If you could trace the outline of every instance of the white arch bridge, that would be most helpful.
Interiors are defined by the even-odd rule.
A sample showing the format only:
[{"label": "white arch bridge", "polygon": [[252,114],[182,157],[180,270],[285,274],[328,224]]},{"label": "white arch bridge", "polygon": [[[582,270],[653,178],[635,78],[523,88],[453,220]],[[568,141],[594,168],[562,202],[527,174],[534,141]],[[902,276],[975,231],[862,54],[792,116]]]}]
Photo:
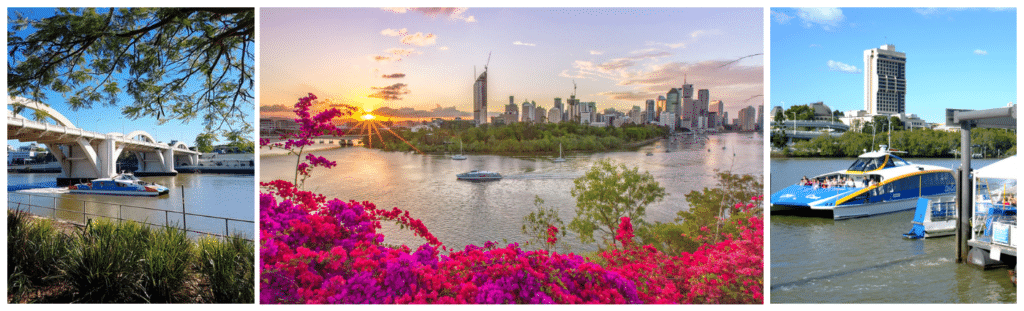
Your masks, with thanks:
[{"label": "white arch bridge", "polygon": [[[45,144],[60,164],[62,171],[57,180],[57,185],[62,186],[98,178],[110,177],[116,175],[116,161],[123,152],[133,152],[138,160],[138,168],[134,173],[141,176],[168,175],[177,175],[174,169],[175,157],[179,157],[181,163],[197,164],[200,152],[189,150],[185,143],[177,142],[170,144],[160,143],[145,131],[139,130],[126,134],[113,132],[105,134],[84,130],[75,126],[64,116],[47,105],[21,97],[8,97],[7,126],[8,140],[31,141]],[[33,110],[55,122],[51,123],[31,120],[19,115],[16,111]]]}]

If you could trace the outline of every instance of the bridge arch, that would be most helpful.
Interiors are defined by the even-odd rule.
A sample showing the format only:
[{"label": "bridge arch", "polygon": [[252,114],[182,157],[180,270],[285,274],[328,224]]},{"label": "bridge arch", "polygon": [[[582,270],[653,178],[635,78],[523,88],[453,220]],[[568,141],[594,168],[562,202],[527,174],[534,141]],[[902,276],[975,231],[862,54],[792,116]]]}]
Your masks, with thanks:
[{"label": "bridge arch", "polygon": [[179,148],[180,146],[180,149],[189,150],[189,146],[180,141],[177,141],[170,146],[173,148]]},{"label": "bridge arch", "polygon": [[137,130],[129,133],[124,137],[128,139],[133,139],[138,136],[142,136],[152,143],[157,143],[157,140],[150,134],[142,130]]},{"label": "bridge arch", "polygon": [[22,106],[34,110],[43,112],[60,125],[70,128],[77,128],[72,122],[60,113],[52,108],[48,105],[22,97],[8,96],[8,105],[17,106]]}]

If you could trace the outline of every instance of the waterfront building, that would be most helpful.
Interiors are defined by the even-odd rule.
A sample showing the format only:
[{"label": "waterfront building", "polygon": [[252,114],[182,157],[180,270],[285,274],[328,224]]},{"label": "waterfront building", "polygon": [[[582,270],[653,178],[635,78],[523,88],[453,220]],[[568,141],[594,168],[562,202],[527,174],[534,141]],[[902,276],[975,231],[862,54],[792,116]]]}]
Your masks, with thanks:
[{"label": "waterfront building", "polygon": [[709,93],[709,89],[699,89],[698,92],[698,96],[695,109],[699,111],[695,114],[698,122],[695,122],[694,126],[701,130],[704,130],[708,128],[708,109],[710,102]]},{"label": "waterfront building", "polygon": [[763,114],[763,104],[758,106],[757,111],[756,123],[758,129],[763,129],[763,119],[764,121]]},{"label": "waterfront building", "polygon": [[474,123],[478,126],[487,122],[487,71],[485,70],[477,79],[473,86],[474,94]]},{"label": "waterfront building", "polygon": [[587,103],[577,103],[577,107],[579,110],[577,121],[581,124],[586,124],[595,123],[593,119],[595,112],[591,110],[591,106]]},{"label": "waterfront building", "polygon": [[296,122],[294,118],[274,117],[268,117],[266,118],[260,118],[260,126],[261,134],[268,135],[273,134],[292,133],[296,133],[301,130],[301,126]]},{"label": "waterfront building", "polygon": [[669,113],[673,116],[674,120],[663,120],[663,123],[671,124],[670,128],[675,128],[679,126],[679,115],[686,113],[680,109],[684,105],[681,105],[680,101],[683,100],[681,95],[682,91],[680,88],[672,88],[666,95],[666,104],[665,111]]},{"label": "waterfront building", "polygon": [[896,51],[895,45],[887,44],[880,47],[864,51],[864,87],[865,109],[870,115],[887,114],[899,114],[905,112],[906,77],[905,75],[906,53]]},{"label": "waterfront building", "polygon": [[528,101],[524,101],[521,105],[522,109],[521,118],[521,122],[532,122],[535,117],[535,107]]},{"label": "waterfront building", "polygon": [[652,99],[647,99],[645,105],[646,108],[645,113],[645,117],[643,121],[643,123],[647,123],[653,121],[655,116],[657,112],[656,107],[656,101]]},{"label": "waterfront building", "polygon": [[659,96],[657,100],[656,101],[656,105],[657,109],[655,114],[655,118],[660,118],[661,113],[667,110],[667,99],[663,96]]},{"label": "waterfront building", "polygon": [[579,106],[579,100],[575,98],[575,95],[571,95],[567,103],[569,107],[566,117],[562,120],[578,122],[581,121],[580,116],[581,110]]},{"label": "waterfront building", "polygon": [[588,103],[584,103],[587,105],[590,112],[590,116],[589,120],[592,124],[593,123],[597,121],[596,117],[597,111],[596,102],[586,102]]},{"label": "waterfront building", "polygon": [[784,111],[781,106],[774,106],[771,110],[769,116],[769,118],[771,122],[775,122],[776,120],[776,116],[780,113],[784,113]]},{"label": "waterfront building", "polygon": [[510,101],[508,105],[506,105],[504,114],[503,114],[502,118],[506,120],[506,124],[510,124],[514,122],[519,122],[519,106],[513,102],[513,96],[510,96],[509,99]]},{"label": "waterfront building", "polygon": [[633,107],[629,112],[628,116],[631,123],[637,124],[641,124],[643,121],[643,114],[641,110],[640,106],[633,106]]},{"label": "waterfront building", "polygon": [[552,123],[557,123],[562,121],[562,113],[559,107],[554,107],[548,111],[548,113],[547,122]]},{"label": "waterfront building", "polygon": [[753,106],[749,106],[746,108],[744,108],[739,111],[738,122],[741,130],[746,131],[750,131],[755,130],[756,126],[756,120],[755,120],[757,112]]},{"label": "waterfront building", "polygon": [[544,123],[547,118],[547,110],[543,107],[535,107],[535,113],[534,122],[540,123]]},{"label": "waterfront building", "polygon": [[674,129],[674,121],[677,117],[672,113],[667,111],[663,111],[659,117],[659,125],[669,127],[670,130]]},{"label": "waterfront building", "polygon": [[714,113],[716,118],[710,118],[709,116],[708,128],[715,128],[722,125],[724,121],[721,118],[723,114],[724,110],[724,102],[720,100],[717,100],[709,102],[708,109],[709,114]]}]

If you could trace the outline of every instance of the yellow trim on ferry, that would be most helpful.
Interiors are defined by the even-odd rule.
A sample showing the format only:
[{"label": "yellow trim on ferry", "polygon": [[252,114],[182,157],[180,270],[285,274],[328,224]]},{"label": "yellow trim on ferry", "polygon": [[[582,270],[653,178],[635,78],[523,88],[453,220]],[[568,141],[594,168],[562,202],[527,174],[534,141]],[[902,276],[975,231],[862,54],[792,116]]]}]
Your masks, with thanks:
[{"label": "yellow trim on ferry", "polygon": [[924,170],[922,171],[918,171],[902,175],[887,179],[874,186],[863,189],[855,192],[851,194],[837,200],[835,204],[837,206],[848,201],[853,198],[863,193],[904,178],[922,174],[940,172],[952,172],[952,170]]}]

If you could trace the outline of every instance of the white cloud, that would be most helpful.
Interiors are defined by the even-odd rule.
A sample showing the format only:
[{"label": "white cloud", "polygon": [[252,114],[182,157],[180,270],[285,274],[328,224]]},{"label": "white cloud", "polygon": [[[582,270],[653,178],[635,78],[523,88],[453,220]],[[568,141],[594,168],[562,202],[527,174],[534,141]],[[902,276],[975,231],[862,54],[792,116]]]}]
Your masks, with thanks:
[{"label": "white cloud", "polygon": [[410,11],[421,13],[432,18],[436,18],[438,16],[446,16],[451,20],[461,20],[469,23],[476,22],[475,16],[462,16],[469,8],[458,8],[446,7],[442,8],[438,7],[430,8],[416,8],[394,7],[389,8],[380,8],[383,10],[398,14],[403,14]]},{"label": "white cloud", "polygon": [[840,22],[844,20],[844,16],[840,8],[798,8],[797,16],[801,18],[805,27],[811,27],[815,25],[820,25],[825,30],[830,30],[830,29],[838,26]]},{"label": "white cloud", "polygon": [[979,55],[987,55],[988,53],[987,51],[979,49],[976,49],[974,52],[974,54]]},{"label": "white cloud", "polygon": [[429,33],[425,35],[420,32],[414,33],[416,34],[404,36],[400,41],[405,44],[420,46],[432,45],[436,43],[437,36]]},{"label": "white cloud", "polygon": [[834,71],[838,71],[848,73],[861,73],[861,70],[855,66],[831,60],[830,59],[827,63],[830,70]]},{"label": "white cloud", "polygon": [[601,51],[591,50],[589,51],[590,55],[601,55],[605,52]]},{"label": "white cloud", "polygon": [[772,9],[771,14],[772,18],[777,22],[781,24],[787,24],[789,20],[790,20],[794,17],[788,15],[784,13],[773,10]]},{"label": "white cloud", "polygon": [[721,31],[716,29],[713,29],[709,30],[697,30],[691,33],[690,36],[695,39],[702,36],[716,35],[720,35]]},{"label": "white cloud", "polygon": [[382,35],[395,37],[404,35],[408,32],[406,28],[398,29],[400,30],[393,29],[387,28],[389,29],[382,30],[381,33]]},{"label": "white cloud", "polygon": [[810,47],[820,47],[818,48],[822,47],[821,45],[817,44],[810,44],[809,48]]},{"label": "white cloud", "polygon": [[532,43],[525,43],[520,41],[516,41],[512,43],[515,45],[532,46],[536,46],[536,44]]}]

